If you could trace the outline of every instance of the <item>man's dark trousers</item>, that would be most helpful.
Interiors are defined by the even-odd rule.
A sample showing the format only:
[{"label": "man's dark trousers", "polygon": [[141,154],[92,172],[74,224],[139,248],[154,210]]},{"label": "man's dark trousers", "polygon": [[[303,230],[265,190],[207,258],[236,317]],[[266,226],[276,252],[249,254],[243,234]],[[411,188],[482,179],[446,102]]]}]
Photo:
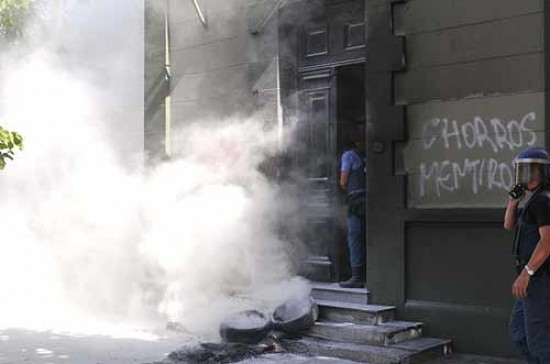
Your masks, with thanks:
[{"label": "man's dark trousers", "polygon": [[364,227],[364,218],[353,214],[348,212],[347,221],[347,238],[350,257],[350,263],[351,267],[364,267],[366,258],[365,256]]},{"label": "man's dark trousers", "polygon": [[546,267],[541,267],[547,271],[538,272],[535,276],[530,278],[526,298],[516,301],[511,317],[510,324],[510,331],[512,339],[519,349],[522,355],[529,364],[550,364],[550,274]]}]

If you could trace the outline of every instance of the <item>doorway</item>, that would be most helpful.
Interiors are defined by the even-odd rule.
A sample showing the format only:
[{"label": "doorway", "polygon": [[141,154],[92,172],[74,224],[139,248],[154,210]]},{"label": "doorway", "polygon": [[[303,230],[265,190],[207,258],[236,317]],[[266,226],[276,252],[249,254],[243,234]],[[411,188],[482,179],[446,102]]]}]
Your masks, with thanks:
[{"label": "doorway", "polygon": [[[365,69],[363,63],[349,65],[336,67],[336,89],[337,142],[338,171],[341,165],[340,157],[348,146],[351,140],[361,139],[364,147],[366,117],[365,116]],[[339,260],[338,280],[345,280],[350,276],[349,251],[347,244],[346,232],[345,227],[338,232],[338,242],[341,246]],[[359,152],[364,161],[364,148]],[[366,245],[365,237],[363,237],[363,241]]]},{"label": "doorway", "polygon": [[346,233],[346,220],[345,193],[339,188],[339,179],[342,155],[349,140],[356,138],[358,133],[363,133],[359,137],[364,139],[365,111],[364,63],[355,63],[342,65],[332,65],[300,74],[299,79],[300,129],[298,139],[301,143],[300,164],[306,175],[306,183],[304,187],[308,220],[305,237],[310,256],[306,262],[305,275],[312,280],[322,282],[335,282],[346,279],[350,272]]},{"label": "doorway", "polygon": [[339,156],[343,152],[345,139],[351,137],[353,133],[359,130],[364,130],[365,124],[365,69],[363,63],[344,66],[337,67],[337,99],[336,103],[337,115],[338,138],[337,147]]},{"label": "doorway", "polygon": [[[336,282],[346,278],[350,271],[346,235],[346,212],[344,204],[344,194],[339,187],[340,161],[346,137],[356,132],[358,126],[365,127],[365,51],[366,47],[364,2],[353,0],[298,0],[281,7],[278,13],[278,28],[279,43],[286,45],[279,48],[279,70],[284,122],[293,126],[292,167],[297,169],[299,177],[300,205],[302,205],[301,218],[306,225],[300,243],[307,248],[307,258],[301,273],[311,280],[319,282]],[[301,14],[298,20],[295,14]]]}]

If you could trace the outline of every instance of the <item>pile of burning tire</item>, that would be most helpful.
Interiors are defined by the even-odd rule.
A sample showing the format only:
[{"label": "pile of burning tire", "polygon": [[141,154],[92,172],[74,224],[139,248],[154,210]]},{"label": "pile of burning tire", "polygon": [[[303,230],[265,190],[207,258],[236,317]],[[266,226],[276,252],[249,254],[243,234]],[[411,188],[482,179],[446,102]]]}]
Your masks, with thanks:
[{"label": "pile of burning tire", "polygon": [[269,317],[258,311],[252,310],[240,312],[228,318],[221,323],[220,328],[220,336],[224,341],[229,343],[258,344],[267,337],[270,332],[275,331],[290,334],[296,334],[304,331],[308,329],[317,321],[319,314],[319,308],[312,298],[308,297],[303,299],[296,299],[290,300],[277,307]]}]

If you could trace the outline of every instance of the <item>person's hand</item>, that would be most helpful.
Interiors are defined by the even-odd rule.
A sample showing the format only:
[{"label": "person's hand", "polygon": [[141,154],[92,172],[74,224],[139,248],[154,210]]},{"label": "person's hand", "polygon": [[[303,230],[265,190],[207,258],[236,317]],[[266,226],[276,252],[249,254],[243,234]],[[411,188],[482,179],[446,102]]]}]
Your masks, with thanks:
[{"label": "person's hand", "polygon": [[523,299],[526,295],[530,277],[524,269],[515,281],[512,288],[512,292],[513,296],[517,299]]},{"label": "person's hand", "polygon": [[[516,185],[509,191],[508,195],[509,199],[509,203],[511,203],[517,205],[526,197],[526,191],[524,187],[520,185]],[[521,195],[517,198],[512,197],[512,192],[514,192]]]}]

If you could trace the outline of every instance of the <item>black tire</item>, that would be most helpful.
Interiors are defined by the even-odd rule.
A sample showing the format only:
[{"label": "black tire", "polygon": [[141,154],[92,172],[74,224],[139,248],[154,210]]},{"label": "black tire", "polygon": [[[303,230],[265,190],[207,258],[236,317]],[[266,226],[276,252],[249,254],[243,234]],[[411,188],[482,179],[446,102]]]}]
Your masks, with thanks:
[{"label": "black tire", "polygon": [[221,322],[219,331],[221,338],[226,342],[231,343],[256,344],[262,341],[272,329],[272,322],[264,315],[260,312],[255,310],[251,310],[238,313]]},{"label": "black tire", "polygon": [[297,333],[307,330],[312,327],[317,320],[319,315],[319,308],[313,299],[308,297],[307,299],[297,300],[289,300],[278,307],[274,312],[272,318],[274,329],[287,333]]}]

